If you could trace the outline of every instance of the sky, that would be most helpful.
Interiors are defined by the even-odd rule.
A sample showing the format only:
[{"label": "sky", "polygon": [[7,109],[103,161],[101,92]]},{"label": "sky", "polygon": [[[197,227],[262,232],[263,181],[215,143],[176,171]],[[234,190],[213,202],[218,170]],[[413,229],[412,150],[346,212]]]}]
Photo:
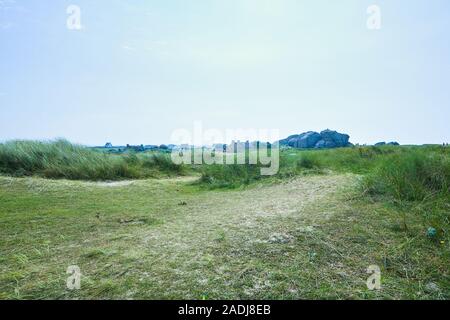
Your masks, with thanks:
[{"label": "sky", "polygon": [[[192,131],[195,121],[201,121],[203,127],[220,130],[241,128],[279,129],[281,138],[311,130],[332,129],[349,134],[353,143],[370,144],[382,141],[397,141],[403,144],[450,143],[450,2],[446,0],[340,0],[95,0],[0,0],[0,141],[15,139],[51,139],[62,137],[73,142],[99,146],[111,141],[114,145],[170,143],[172,132],[183,128]],[[366,21],[374,16],[366,11],[371,4],[379,7],[380,29],[369,29]],[[68,28],[68,19],[73,19],[73,12],[66,12],[70,4],[80,8],[81,29]]]}]

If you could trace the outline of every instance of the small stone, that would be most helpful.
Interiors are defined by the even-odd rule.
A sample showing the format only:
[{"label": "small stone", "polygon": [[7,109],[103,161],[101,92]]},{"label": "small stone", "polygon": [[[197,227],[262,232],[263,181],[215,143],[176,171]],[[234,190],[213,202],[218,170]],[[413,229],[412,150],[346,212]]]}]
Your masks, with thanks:
[{"label": "small stone", "polygon": [[431,227],[429,227],[427,231],[427,236],[430,238],[434,238],[436,235],[437,234],[437,230],[435,228]]}]

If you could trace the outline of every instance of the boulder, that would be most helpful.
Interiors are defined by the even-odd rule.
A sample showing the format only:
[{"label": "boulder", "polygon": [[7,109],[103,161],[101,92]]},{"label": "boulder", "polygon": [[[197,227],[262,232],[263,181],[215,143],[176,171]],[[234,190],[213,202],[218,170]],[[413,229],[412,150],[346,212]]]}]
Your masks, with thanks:
[{"label": "boulder", "polygon": [[346,134],[341,134],[336,131],[328,130],[329,129],[322,131],[320,134],[322,138],[325,142],[325,147],[333,148],[340,147],[347,147],[349,143],[350,136]]},{"label": "boulder", "polygon": [[280,145],[288,146],[293,147],[296,145],[296,141],[298,140],[299,135],[293,135],[291,136],[290,136],[285,139],[279,141]]},{"label": "boulder", "polygon": [[318,142],[322,139],[321,135],[315,132],[310,131],[300,135],[297,144],[296,148],[311,148],[315,147]]},{"label": "boulder", "polygon": [[316,148],[335,148],[351,146],[349,142],[350,136],[346,134],[342,134],[335,131],[329,130],[328,129],[319,133],[311,131],[307,132],[297,135],[293,135],[283,140],[279,141],[281,146],[287,146],[295,148],[309,149]]},{"label": "boulder", "polygon": [[280,145],[286,145],[295,148],[314,148],[318,141],[320,141],[322,138],[320,134],[316,132],[308,131],[310,132],[306,132],[299,135],[295,135],[291,136],[286,139],[280,141]]},{"label": "boulder", "polygon": [[317,142],[317,144],[313,147],[317,149],[328,148],[335,148],[339,147],[336,142],[335,142],[331,140],[327,140],[321,139],[321,140]]}]

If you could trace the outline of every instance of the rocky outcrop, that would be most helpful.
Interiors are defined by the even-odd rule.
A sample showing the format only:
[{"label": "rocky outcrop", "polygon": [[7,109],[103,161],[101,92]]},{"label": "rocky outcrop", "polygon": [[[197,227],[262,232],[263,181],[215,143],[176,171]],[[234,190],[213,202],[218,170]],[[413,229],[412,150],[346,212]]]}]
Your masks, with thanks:
[{"label": "rocky outcrop", "polygon": [[328,129],[319,133],[311,131],[307,132],[297,135],[293,135],[283,140],[280,140],[279,142],[281,146],[287,146],[295,148],[309,149],[316,148],[316,149],[323,148],[332,148],[347,147],[352,145],[349,142],[350,136],[346,134],[341,134],[336,131],[328,130]]},{"label": "rocky outcrop", "polygon": [[311,148],[315,146],[322,138],[320,134],[316,132],[308,131],[310,132],[303,133],[299,135],[293,135],[284,140],[280,140],[280,145],[286,145],[295,148]]}]

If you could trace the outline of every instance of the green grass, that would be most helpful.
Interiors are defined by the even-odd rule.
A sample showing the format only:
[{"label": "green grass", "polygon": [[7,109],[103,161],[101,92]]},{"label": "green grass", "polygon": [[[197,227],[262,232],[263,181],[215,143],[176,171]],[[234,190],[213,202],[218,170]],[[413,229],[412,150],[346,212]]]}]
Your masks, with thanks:
[{"label": "green grass", "polygon": [[[0,299],[112,299],[116,298],[149,299],[298,299],[450,299],[449,172],[449,149],[435,146],[417,147],[360,147],[330,150],[282,150],[280,172],[273,178],[260,177],[258,166],[173,166],[168,154],[108,154],[59,141],[51,143],[10,142],[0,146],[0,194]],[[382,290],[373,292],[366,288],[366,268],[374,263],[382,269]],[[72,292],[65,287],[69,265],[79,265],[82,273],[82,290]],[[438,231],[432,238],[426,232],[431,226]],[[115,173],[123,165],[130,175]],[[439,290],[428,290],[429,283],[435,284]]]},{"label": "green grass", "polygon": [[109,154],[74,144],[64,140],[47,142],[31,141],[11,141],[0,145],[0,173],[6,174],[18,177],[35,175],[47,178],[61,178],[75,180],[111,180],[138,179],[171,175],[182,175],[185,169],[181,166],[173,164],[168,154],[162,153],[140,154],[129,153],[121,155]]},{"label": "green grass", "polygon": [[[202,175],[201,183],[212,188],[234,188],[248,185],[263,179],[283,179],[308,174],[320,174],[329,171],[344,173],[351,173],[367,175],[379,172],[379,168],[389,163],[395,172],[397,165],[401,171],[409,170],[407,166],[414,165],[414,159],[423,159],[426,155],[434,164],[434,169],[446,172],[430,172],[428,179],[440,179],[440,182],[434,181],[422,181],[426,183],[447,183],[450,154],[449,149],[437,146],[417,147],[406,147],[385,146],[381,147],[358,147],[321,150],[303,150],[289,149],[280,151],[280,170],[274,177],[260,177],[260,165],[227,165],[201,166],[198,170]],[[402,162],[394,161],[396,159],[407,159]],[[404,174],[414,175],[415,171]],[[423,183],[418,180],[418,184]]]},{"label": "green grass", "polygon": [[392,203],[401,214],[403,221],[403,228],[407,229],[413,216],[419,216],[425,224],[436,229],[440,238],[449,239],[450,221],[450,159],[448,151],[436,149],[432,152],[424,148],[401,154],[392,154],[382,159],[376,168],[364,177],[361,187],[363,193],[381,202]]},{"label": "green grass", "polygon": [[[425,235],[427,226],[417,213],[412,212],[407,231],[401,227],[401,219],[396,207],[383,202],[369,202],[360,195],[357,187],[360,177],[356,175],[327,174],[302,176],[282,183],[252,185],[245,189],[231,190],[203,190],[191,184],[195,178],[156,179],[135,181],[129,184],[110,184],[77,181],[0,177],[0,200],[2,204],[0,214],[0,299],[200,299],[204,296],[213,299],[449,299],[448,264],[449,254],[448,237],[433,241]],[[366,286],[366,267],[377,263],[382,269],[382,291],[369,291]],[[72,292],[66,288],[67,266],[78,265],[82,271],[81,290]],[[431,282],[436,283],[441,290],[429,293],[424,287]]]},{"label": "green grass", "polygon": [[285,150],[282,154],[282,164],[284,158],[284,166],[292,170],[296,167],[299,169],[311,169],[315,168],[332,170],[338,172],[349,172],[359,174],[365,174],[370,172],[376,167],[380,165],[382,161],[390,155],[395,154],[399,155],[415,153],[424,151],[433,153],[440,152],[442,148],[438,147],[407,147],[385,146],[381,147],[369,146],[334,149],[318,150],[299,150],[291,149]]},{"label": "green grass", "polygon": [[235,164],[231,165],[216,165],[202,166],[200,170],[202,175],[198,183],[203,186],[206,186],[211,189],[220,188],[231,188],[231,189],[249,185],[257,181],[261,180],[260,167],[256,165],[240,165]]},{"label": "green grass", "polygon": [[421,201],[427,198],[434,197],[444,197],[449,195],[450,187],[450,158],[448,154],[431,152],[418,149],[413,152],[398,154],[391,154],[383,158],[375,169],[367,176],[366,181],[367,192],[374,194],[388,195],[399,201]]}]

